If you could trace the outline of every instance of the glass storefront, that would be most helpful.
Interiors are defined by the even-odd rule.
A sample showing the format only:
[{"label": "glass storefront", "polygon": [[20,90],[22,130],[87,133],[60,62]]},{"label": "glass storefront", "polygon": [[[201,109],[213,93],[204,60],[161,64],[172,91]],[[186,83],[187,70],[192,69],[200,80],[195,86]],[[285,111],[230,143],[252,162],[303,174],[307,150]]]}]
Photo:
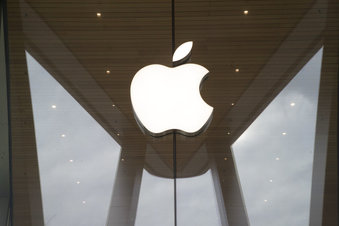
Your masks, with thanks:
[{"label": "glass storefront", "polygon": [[[12,225],[51,226],[133,226],[197,226],[230,226],[331,225],[337,221],[337,90],[339,39],[338,12],[339,4],[332,0],[278,1],[186,1],[182,0],[162,1],[67,1],[7,0],[7,18],[10,79],[10,93],[11,182],[13,198]],[[169,78],[164,84],[145,91],[154,106],[154,111],[159,112],[167,105],[163,120],[192,111],[190,96],[193,92],[185,90],[185,85],[170,81],[181,64],[200,65],[208,70],[208,74],[198,86],[202,101],[214,108],[211,121],[206,121],[208,126],[192,136],[176,131],[157,137],[149,135],[140,121],[131,102],[131,82],[138,71],[146,66],[156,64],[167,72],[153,72]],[[193,41],[192,49],[182,61],[172,62],[173,50],[187,41]],[[197,119],[199,108],[181,119],[181,123]],[[179,110],[174,107],[182,100],[186,101]],[[164,94],[178,100],[165,101]],[[7,83],[1,82],[4,95]],[[7,181],[9,193],[9,176],[2,181]],[[144,105],[146,111],[152,106]],[[173,90],[168,87],[174,84]]]}]

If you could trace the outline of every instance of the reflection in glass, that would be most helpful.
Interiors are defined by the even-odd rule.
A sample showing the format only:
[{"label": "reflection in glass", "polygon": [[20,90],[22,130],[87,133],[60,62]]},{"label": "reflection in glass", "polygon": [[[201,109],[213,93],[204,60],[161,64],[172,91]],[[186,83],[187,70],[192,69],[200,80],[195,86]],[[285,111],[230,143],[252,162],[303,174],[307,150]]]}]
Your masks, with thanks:
[{"label": "reflection in glass", "polygon": [[[177,179],[177,208],[178,226],[187,226],[206,225],[217,226],[221,224],[215,190],[211,172],[209,169],[205,174],[194,177]],[[142,226],[146,225],[151,226],[155,226],[159,225],[166,226],[174,226],[174,212],[173,179],[159,177],[152,175],[145,170],[143,170],[142,180],[141,185],[135,226]]]},{"label": "reflection in glass", "polygon": [[295,77],[268,106],[232,146],[232,150],[236,165],[250,224],[254,226],[264,226],[309,225],[311,185],[316,118],[322,54],[321,48]]},{"label": "reflection in glass", "polygon": [[203,225],[216,226],[221,225],[221,218],[220,220],[218,205],[211,170],[209,170],[202,175],[194,177],[177,179],[177,198],[178,220],[178,226],[192,226]]},{"label": "reflection in glass", "polygon": [[40,177],[45,225],[52,226],[68,225],[73,226],[79,225],[84,226],[105,225],[109,208],[117,166],[119,162],[120,146],[112,138],[79,104],[30,54],[26,52],[33,109]]},{"label": "reflection in glass", "polygon": [[157,225],[166,226],[174,226],[174,180],[166,178],[159,177],[152,175],[145,170],[143,170],[142,179],[140,190],[136,217],[135,224],[137,226],[159,226]]}]

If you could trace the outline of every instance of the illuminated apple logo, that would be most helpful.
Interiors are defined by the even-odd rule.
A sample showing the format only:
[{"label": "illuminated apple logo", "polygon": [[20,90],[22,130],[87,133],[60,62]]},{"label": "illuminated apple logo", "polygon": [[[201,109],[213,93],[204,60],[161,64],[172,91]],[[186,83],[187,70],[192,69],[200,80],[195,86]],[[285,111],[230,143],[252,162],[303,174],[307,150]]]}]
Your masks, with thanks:
[{"label": "illuminated apple logo", "polygon": [[178,47],[173,56],[173,65],[176,67],[170,68],[163,65],[155,64],[144,67],[137,72],[134,77],[131,84],[130,91],[131,100],[134,113],[137,122],[144,132],[154,136],[161,136],[171,132],[174,130],[187,136],[194,136],[206,129],[212,118],[213,107],[205,103],[200,94],[200,86],[202,81],[206,78],[209,71],[204,67],[197,64],[186,63],[190,56],[193,42],[187,42]]}]

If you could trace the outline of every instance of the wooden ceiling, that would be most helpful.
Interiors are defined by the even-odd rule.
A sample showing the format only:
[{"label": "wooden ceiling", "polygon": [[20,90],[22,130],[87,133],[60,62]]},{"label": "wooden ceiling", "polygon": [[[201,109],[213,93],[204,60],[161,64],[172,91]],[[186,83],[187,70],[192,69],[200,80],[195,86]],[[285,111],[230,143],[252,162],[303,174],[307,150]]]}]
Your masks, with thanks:
[{"label": "wooden ceiling", "polygon": [[[91,1],[39,1],[31,0],[27,2],[74,56],[130,122],[135,126],[130,102],[129,85],[135,73],[145,65],[156,63],[171,65],[171,1],[113,1],[102,1],[98,3]],[[188,40],[194,40],[192,62],[203,65],[210,70],[210,78],[205,82],[201,93],[206,102],[215,108],[214,115],[211,127],[217,127],[221,120],[231,108],[231,103],[237,101],[287,36],[312,5],[313,1],[251,1],[176,1],[176,25],[175,29],[176,37],[176,46]],[[47,44],[51,54],[60,56],[58,49],[41,36],[41,41],[37,41],[38,48]],[[57,67],[73,67],[65,62]],[[110,76],[105,74],[105,70],[111,70]],[[249,15],[244,15],[243,10],[249,10]],[[100,19],[96,15],[97,11],[101,13]],[[234,72],[236,68],[240,69],[239,73]],[[25,19],[30,20],[29,14]],[[33,29],[40,29],[35,25]]]},{"label": "wooden ceiling", "polygon": [[[123,1],[119,2],[103,1],[98,2],[86,1],[41,1],[31,0],[26,2],[20,2],[26,40],[26,47],[69,91],[83,105],[92,105],[94,109],[86,109],[111,133],[120,134],[119,140],[128,146],[140,139],[149,140],[150,138],[143,136],[135,121],[130,102],[129,87],[134,74],[145,65],[156,63],[171,66],[171,1]],[[176,1],[175,26],[176,47],[187,40],[194,40],[194,45],[191,61],[205,66],[210,72],[208,80],[204,82],[201,92],[202,96],[208,104],[214,107],[213,119],[207,134],[212,133],[224,140],[228,130],[234,132],[240,128],[229,128],[228,123],[221,123],[237,102],[300,20],[313,5],[313,1],[252,1]],[[107,96],[111,103],[104,102],[100,96],[90,99],[96,94],[92,84],[83,77],[84,70]],[[81,96],[74,91],[74,85],[69,84],[71,80],[79,86],[83,85]],[[280,56],[280,61],[301,54],[291,51],[284,56]],[[37,25],[42,23],[49,28],[50,34]],[[69,54],[78,64],[70,63]],[[282,78],[288,79],[292,76],[287,73]],[[265,90],[273,87],[265,87],[265,81],[261,81]],[[118,110],[121,116],[114,115],[114,110]],[[113,104],[117,107],[113,110],[108,108]],[[249,10],[248,15],[244,14],[243,10]],[[97,17],[96,12],[101,12],[101,17]],[[110,70],[110,75],[105,74],[106,70]],[[294,62],[295,67],[301,62]],[[83,67],[81,71],[76,67]],[[239,67],[239,72],[234,71]],[[192,152],[197,150],[193,147]]]}]

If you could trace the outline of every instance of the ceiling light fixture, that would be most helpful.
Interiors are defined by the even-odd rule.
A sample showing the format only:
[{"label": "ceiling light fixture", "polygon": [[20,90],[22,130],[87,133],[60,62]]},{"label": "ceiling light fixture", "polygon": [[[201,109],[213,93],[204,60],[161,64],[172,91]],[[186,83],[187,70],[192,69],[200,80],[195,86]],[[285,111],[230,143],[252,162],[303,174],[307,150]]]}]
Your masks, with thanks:
[{"label": "ceiling light fixture", "polygon": [[54,105],[50,106],[54,109],[56,108],[56,105]]},{"label": "ceiling light fixture", "polygon": [[99,12],[95,15],[97,15],[97,17],[101,17],[101,13]]},{"label": "ceiling light fixture", "polygon": [[244,10],[243,14],[244,12],[244,15],[248,15],[249,11],[248,10]]}]

